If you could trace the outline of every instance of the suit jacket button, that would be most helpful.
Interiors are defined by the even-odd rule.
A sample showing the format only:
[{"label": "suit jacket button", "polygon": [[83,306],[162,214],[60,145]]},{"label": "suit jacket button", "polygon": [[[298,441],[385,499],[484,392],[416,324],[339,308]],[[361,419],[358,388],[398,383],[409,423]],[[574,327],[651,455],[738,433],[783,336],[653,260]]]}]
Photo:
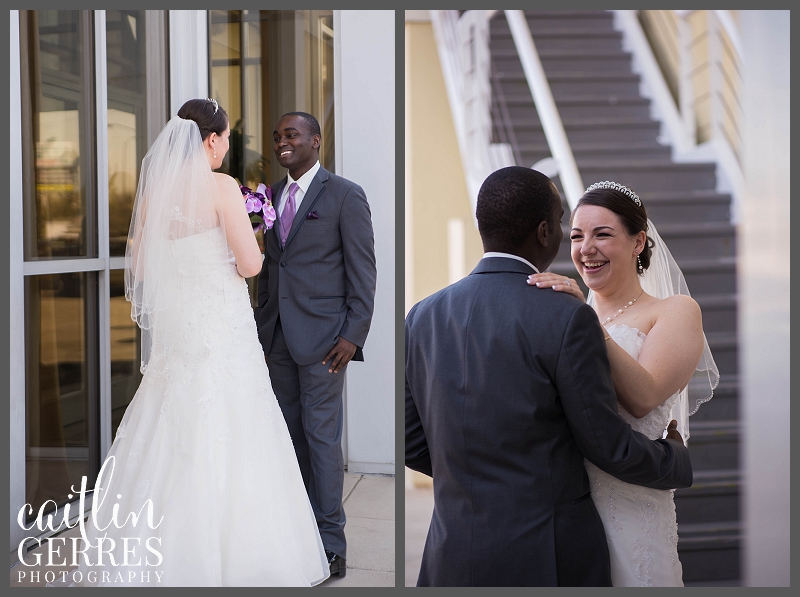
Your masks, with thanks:
[{"label": "suit jacket button", "polygon": [[285,267],[286,266],[286,262],[285,261],[281,261],[280,264],[281,267]]}]

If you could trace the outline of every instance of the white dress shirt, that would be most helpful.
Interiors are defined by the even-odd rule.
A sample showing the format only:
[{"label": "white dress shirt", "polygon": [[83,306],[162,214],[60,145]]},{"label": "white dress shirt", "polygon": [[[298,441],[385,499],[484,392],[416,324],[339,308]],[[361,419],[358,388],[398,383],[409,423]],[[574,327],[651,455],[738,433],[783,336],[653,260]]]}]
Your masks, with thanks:
[{"label": "white dress shirt", "polygon": [[492,257],[500,257],[514,259],[522,262],[531,267],[536,273],[540,273],[538,269],[531,263],[525,259],[519,256],[511,254],[500,252],[487,252],[483,254],[483,258]]},{"label": "white dress shirt", "polygon": [[310,184],[321,166],[318,160],[313,166],[296,181],[292,177],[287,171],[287,182],[283,189],[278,206],[278,216],[282,215],[283,210],[288,194],[288,189],[292,183],[296,182],[299,187],[295,194],[295,213],[299,213],[301,204]]}]

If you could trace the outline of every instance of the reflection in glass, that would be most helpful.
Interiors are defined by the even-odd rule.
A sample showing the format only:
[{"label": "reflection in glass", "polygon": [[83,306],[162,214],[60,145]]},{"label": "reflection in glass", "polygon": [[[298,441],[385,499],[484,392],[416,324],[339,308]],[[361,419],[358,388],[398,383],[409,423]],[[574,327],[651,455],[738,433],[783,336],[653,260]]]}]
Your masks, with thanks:
[{"label": "reflection in glass", "polygon": [[66,503],[72,486],[80,489],[82,476],[86,475],[89,488],[93,487],[97,471],[97,378],[96,301],[97,275],[93,273],[69,273],[25,277],[26,416],[26,502],[32,505],[34,512],[49,499],[49,510]]},{"label": "reflection in glass", "polygon": [[260,183],[270,184],[283,177],[286,171],[273,159],[272,132],[279,117],[287,112],[302,111],[311,113],[319,120],[322,131],[321,162],[326,169],[335,171],[334,99],[333,86],[333,11],[303,10],[293,11],[213,10],[209,12],[209,50],[211,62],[211,95],[229,112],[231,131],[230,149],[221,169],[252,189]]},{"label": "reflection in glass", "polygon": [[[211,10],[209,14],[210,96],[216,99],[228,112],[231,128],[230,149],[219,171],[227,173],[244,185],[254,188],[260,183],[271,184],[282,178],[286,172],[273,157],[272,131],[280,116],[288,112],[299,111],[312,113],[319,121],[322,133],[319,162],[330,171],[335,172],[333,33],[333,12],[316,10],[276,11],[237,10],[233,11]],[[248,280],[253,304],[257,291],[254,277]],[[263,251],[263,234],[259,233],[258,238]]]},{"label": "reflection in glass", "polygon": [[108,97],[108,163],[110,256],[124,256],[140,165],[147,148],[147,76],[145,11],[119,10],[108,10],[106,14]]},{"label": "reflection in glass", "polygon": [[137,390],[142,377],[139,369],[140,335],[138,326],[131,318],[131,304],[125,299],[124,280],[124,270],[110,270],[110,325],[112,436],[114,436],[127,407]]},{"label": "reflection in glass", "polygon": [[32,260],[59,257],[96,256],[96,232],[94,224],[92,174],[93,112],[90,107],[93,93],[93,79],[91,71],[91,21],[88,11],[20,11],[23,129],[23,180],[25,197],[36,198],[25,202],[25,259]]}]

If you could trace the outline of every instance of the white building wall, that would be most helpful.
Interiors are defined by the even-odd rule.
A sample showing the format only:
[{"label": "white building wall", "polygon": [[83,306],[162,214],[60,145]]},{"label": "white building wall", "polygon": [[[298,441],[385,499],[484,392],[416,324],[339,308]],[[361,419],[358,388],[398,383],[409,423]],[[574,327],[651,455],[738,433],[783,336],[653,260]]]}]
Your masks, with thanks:
[{"label": "white building wall", "polygon": [[789,55],[790,39],[789,10],[741,11],[741,32],[744,58],[743,71],[744,102],[743,169],[746,182],[738,238],[740,244],[738,281],[740,298],[739,312],[741,399],[743,488],[744,556],[742,575],[745,586],[790,586],[790,380],[789,347],[791,246],[790,241],[790,70]]},{"label": "white building wall", "polygon": [[350,472],[395,474],[395,141],[395,11],[354,11],[334,11],[334,32],[337,173],[361,185],[370,204],[375,235],[375,249],[378,272],[374,314],[370,332],[364,348],[365,363],[350,363],[347,370],[346,391],[346,456]]}]

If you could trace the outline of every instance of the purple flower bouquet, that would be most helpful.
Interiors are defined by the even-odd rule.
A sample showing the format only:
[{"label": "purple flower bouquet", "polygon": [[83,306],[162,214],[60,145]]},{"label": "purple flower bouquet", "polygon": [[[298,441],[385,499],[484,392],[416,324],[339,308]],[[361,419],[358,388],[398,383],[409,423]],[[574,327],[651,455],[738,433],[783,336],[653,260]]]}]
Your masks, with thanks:
[{"label": "purple flower bouquet", "polygon": [[239,186],[245,201],[246,209],[255,233],[261,230],[268,230],[272,228],[276,218],[276,214],[271,200],[272,194],[271,187],[260,183],[255,192],[247,186]]}]

